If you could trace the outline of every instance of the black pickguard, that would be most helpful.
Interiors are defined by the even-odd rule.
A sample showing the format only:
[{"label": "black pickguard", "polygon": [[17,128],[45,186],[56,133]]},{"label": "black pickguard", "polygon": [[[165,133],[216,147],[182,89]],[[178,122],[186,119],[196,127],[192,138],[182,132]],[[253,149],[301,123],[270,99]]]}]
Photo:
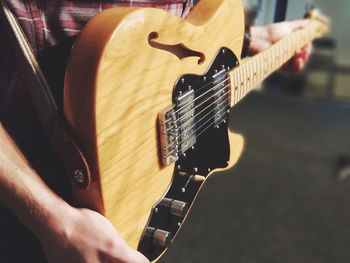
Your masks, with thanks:
[{"label": "black pickguard", "polygon": [[[164,198],[179,200],[185,202],[191,206],[204,181],[195,181],[191,176],[195,174],[206,177],[213,169],[226,167],[230,156],[230,147],[228,139],[228,122],[223,122],[217,127],[212,126],[207,129],[199,136],[193,149],[189,149],[184,156],[180,156],[179,160],[176,163],[172,182]],[[207,84],[213,82],[212,77],[216,72],[224,67],[228,71],[236,66],[238,61],[233,52],[226,48],[221,48],[208,71],[203,75],[194,75],[192,74],[181,76],[175,85],[173,92],[173,103],[176,104],[176,100],[179,93],[184,93],[189,85],[197,93],[197,97],[202,95],[209,100],[210,93],[203,95],[212,87]],[[176,235],[183,222],[184,217],[175,216],[170,214],[169,209],[156,203],[149,221],[148,227],[165,230],[172,233],[172,238]],[[148,259],[152,261],[159,257],[166,249],[165,247],[156,246],[152,241],[152,236],[144,236],[141,240],[139,244],[138,250],[144,254]]]}]

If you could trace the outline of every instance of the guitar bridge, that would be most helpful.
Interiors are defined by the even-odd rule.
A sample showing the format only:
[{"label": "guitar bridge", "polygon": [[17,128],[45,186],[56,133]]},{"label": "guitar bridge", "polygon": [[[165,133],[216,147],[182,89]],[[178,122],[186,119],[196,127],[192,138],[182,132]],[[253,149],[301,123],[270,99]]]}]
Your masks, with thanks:
[{"label": "guitar bridge", "polygon": [[159,113],[159,125],[161,149],[161,157],[163,166],[167,166],[175,162],[179,159],[179,155],[183,154],[196,143],[196,133],[194,119],[194,113],[195,109],[194,104],[194,90],[188,90],[187,92],[179,94],[179,95],[176,99],[176,105],[168,107],[167,109]]}]

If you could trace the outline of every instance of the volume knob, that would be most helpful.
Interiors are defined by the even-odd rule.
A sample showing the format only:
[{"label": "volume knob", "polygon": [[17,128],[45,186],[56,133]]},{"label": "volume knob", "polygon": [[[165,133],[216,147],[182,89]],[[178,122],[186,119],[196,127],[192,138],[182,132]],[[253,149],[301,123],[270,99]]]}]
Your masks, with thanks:
[{"label": "volume knob", "polygon": [[163,198],[159,204],[163,206],[169,208],[171,214],[175,216],[182,217],[184,217],[185,216],[187,212],[189,207],[187,203],[182,201],[167,198]]},{"label": "volume knob", "polygon": [[152,227],[147,227],[145,233],[146,236],[152,237],[152,241],[154,245],[161,247],[167,247],[170,243],[172,239],[172,236],[170,232],[164,230],[158,229],[156,229]]}]

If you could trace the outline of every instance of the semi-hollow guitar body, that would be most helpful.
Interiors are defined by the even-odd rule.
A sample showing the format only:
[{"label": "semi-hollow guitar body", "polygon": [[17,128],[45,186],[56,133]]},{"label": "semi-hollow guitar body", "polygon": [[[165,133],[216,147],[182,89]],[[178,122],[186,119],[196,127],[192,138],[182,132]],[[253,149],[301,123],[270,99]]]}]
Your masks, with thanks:
[{"label": "semi-hollow guitar body", "polygon": [[73,194],[78,204],[99,211],[111,221],[129,245],[145,254],[152,261],[157,260],[177,233],[206,178],[213,173],[233,166],[243,150],[242,136],[229,132],[227,122],[229,109],[257,83],[290,57],[295,50],[280,56],[281,61],[268,68],[259,68],[258,63],[251,65],[249,74],[243,72],[243,64],[240,58],[244,33],[244,17],[242,3],[238,0],[201,0],[186,18],[182,20],[164,11],[156,9],[124,8],[109,9],[99,14],[90,21],[82,32],[71,54],[66,76],[64,94],[64,109],[66,118],[92,169],[92,179],[84,189],[73,185]]}]

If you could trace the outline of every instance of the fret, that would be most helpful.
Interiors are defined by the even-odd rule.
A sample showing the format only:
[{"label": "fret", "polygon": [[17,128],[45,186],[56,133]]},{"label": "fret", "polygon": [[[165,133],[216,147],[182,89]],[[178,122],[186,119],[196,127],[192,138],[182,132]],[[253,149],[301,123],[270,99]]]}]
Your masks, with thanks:
[{"label": "fret", "polygon": [[235,104],[239,102],[238,94],[239,86],[239,78],[238,71],[237,69],[234,73],[234,77],[236,85],[235,86],[234,93],[235,95],[234,94],[235,98]]},{"label": "fret", "polygon": [[253,75],[253,64],[251,63],[246,64],[248,65],[248,84],[247,86],[246,93],[250,92],[249,91],[253,86],[252,87]]},{"label": "fret", "polygon": [[232,93],[234,98],[233,103],[233,105],[236,105],[237,101],[238,103],[237,96],[237,91],[238,83],[237,70],[236,70],[232,72],[232,74],[234,85],[233,89],[231,93]]},{"label": "fret", "polygon": [[255,61],[257,66],[257,81],[259,84],[262,78],[263,71],[262,67],[261,58],[262,57],[260,53],[260,59],[258,56]]},{"label": "fret", "polygon": [[234,88],[234,101],[235,105],[239,100],[238,99],[238,93],[237,95],[238,89],[238,84],[239,80],[237,76],[237,72],[233,72],[236,74],[233,74],[234,82],[235,83]]},{"label": "fret", "polygon": [[270,71],[271,63],[272,63],[270,57],[271,48],[267,50],[266,51],[266,55],[264,63],[265,67],[264,74],[266,77],[267,75]]},{"label": "fret", "polygon": [[269,76],[273,72],[285,64],[295,53],[297,51],[301,49],[309,42],[316,37],[322,34],[328,30],[327,23],[318,21],[310,21],[308,25],[303,29],[294,32],[276,43],[266,50],[252,57],[242,60],[240,65],[229,72],[231,87],[231,106],[233,106],[243,99],[253,88]]},{"label": "fret", "polygon": [[269,69],[269,72],[273,72],[275,67],[275,62],[276,64],[275,59],[275,47],[273,47],[273,49],[272,47],[270,51],[269,54],[270,52],[269,60],[271,61],[271,65]]},{"label": "fret", "polygon": [[265,69],[264,73],[265,77],[266,78],[270,71],[271,64],[270,53],[271,49],[269,49],[266,51],[265,64]]},{"label": "fret", "polygon": [[242,97],[242,86],[244,85],[243,72],[243,65],[239,70],[239,79],[238,94],[238,101],[240,101]]},{"label": "fret", "polygon": [[232,93],[227,95],[230,96],[231,94],[230,104],[230,105],[234,105],[235,104],[234,91],[233,92],[234,88],[234,78],[231,70],[228,74],[230,86],[231,88],[231,92]]},{"label": "fret", "polygon": [[287,45],[286,50],[286,59],[288,62],[290,55],[291,57],[291,52],[292,54],[291,50],[292,46],[291,48],[290,37],[289,35],[288,38],[286,40],[286,47]]},{"label": "fret", "polygon": [[278,45],[277,51],[279,55],[279,65],[282,66],[284,60],[282,52],[283,48],[283,43],[279,42]]},{"label": "fret", "polygon": [[245,89],[245,96],[248,93],[251,87],[251,63],[246,64],[247,66],[247,72],[246,76],[247,80],[247,87]]},{"label": "fret", "polygon": [[269,71],[275,71],[276,62],[275,59],[275,47],[273,46],[270,50],[270,56],[269,56],[271,63],[271,67],[270,65]]},{"label": "fret", "polygon": [[288,61],[289,57],[289,41],[288,43],[289,36],[288,36],[285,41],[285,47],[284,51],[285,55],[285,61]]},{"label": "fret", "polygon": [[256,61],[253,60],[251,64],[252,64],[252,78],[251,87],[253,87],[257,84],[256,73]]},{"label": "fret", "polygon": [[280,54],[281,58],[280,63],[284,63],[282,62],[286,61],[285,53],[284,52],[285,48],[285,44],[284,42],[280,42]]},{"label": "fret", "polygon": [[263,78],[265,79],[267,76],[269,71],[269,67],[270,63],[268,62],[270,62],[269,57],[269,50],[267,50],[264,57],[264,71]]},{"label": "fret", "polygon": [[255,70],[254,75],[255,73],[255,81],[254,86],[259,84],[260,83],[259,74],[258,76],[259,72],[260,69],[259,68],[258,61],[254,60],[254,63],[255,67],[254,65]]},{"label": "fret", "polygon": [[246,84],[245,77],[246,69],[246,65],[243,65],[241,69],[241,78],[242,82],[241,80],[240,93],[240,101],[244,96],[244,91]]},{"label": "fret", "polygon": [[275,47],[273,47],[272,49],[271,47],[270,54],[270,59],[272,63],[271,64],[270,72],[271,70],[272,72],[275,71],[276,62],[275,59]]},{"label": "fret", "polygon": [[247,93],[248,88],[249,84],[248,77],[249,79],[249,66],[248,62],[245,66],[244,75],[244,81],[245,83],[243,89],[243,94],[242,98],[245,97],[245,96]]},{"label": "fret", "polygon": [[261,56],[261,66],[262,64],[261,70],[261,74],[260,79],[263,79],[266,71],[266,64],[267,62],[266,53],[263,53]]},{"label": "fret", "polygon": [[244,96],[244,92],[246,84],[246,66],[245,64],[242,68],[242,79],[240,96],[240,101]]},{"label": "fret", "polygon": [[239,102],[241,98],[240,94],[241,90],[242,82],[242,66],[241,66],[238,71],[238,83],[237,87],[238,85],[237,94],[237,101]]},{"label": "fret", "polygon": [[299,42],[296,35],[295,34],[291,34],[293,35],[290,35],[290,42],[289,40],[291,47],[291,52],[289,53],[293,53],[292,55],[296,54],[295,53],[299,48],[298,49],[299,45]]}]

